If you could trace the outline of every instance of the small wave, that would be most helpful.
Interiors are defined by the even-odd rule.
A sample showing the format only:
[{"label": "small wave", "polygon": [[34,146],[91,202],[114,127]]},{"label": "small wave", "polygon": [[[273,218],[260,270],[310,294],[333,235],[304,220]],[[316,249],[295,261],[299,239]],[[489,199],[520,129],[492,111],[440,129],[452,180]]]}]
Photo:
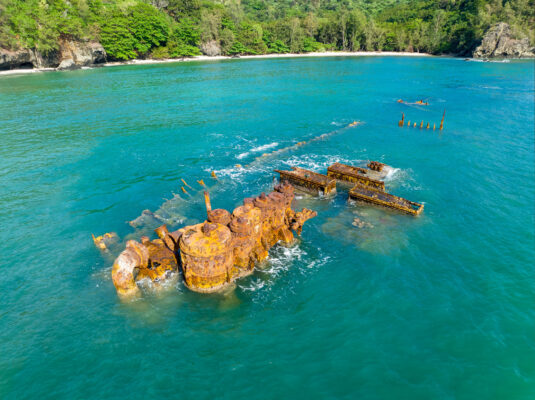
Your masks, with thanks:
[{"label": "small wave", "polygon": [[251,152],[257,152],[266,150],[278,146],[279,143],[278,142],[274,142],[272,143],[266,144],[261,146],[255,147],[251,149]]},{"label": "small wave", "polygon": [[242,159],[253,153],[264,151],[268,149],[273,148],[279,145],[279,143],[278,142],[274,142],[272,143],[271,143],[255,147],[254,147],[248,151],[241,153],[236,156],[236,158],[241,160]]},{"label": "small wave", "polygon": [[167,272],[167,278],[160,282],[153,282],[150,278],[145,278],[137,281],[138,286],[143,292],[153,293],[157,291],[165,290],[176,289],[179,276],[178,272]]},{"label": "small wave", "polygon": [[307,254],[300,246],[296,245],[289,247],[278,245],[273,250],[265,266],[261,271],[275,277],[288,270],[291,266],[293,261],[301,261],[303,257],[307,255]]},{"label": "small wave", "polygon": [[266,282],[260,279],[256,278],[250,280],[247,285],[242,284],[239,280],[237,283],[237,285],[241,290],[253,292],[261,289],[265,287],[266,283]]},{"label": "small wave", "polygon": [[311,155],[295,156],[289,157],[288,159],[283,161],[283,163],[291,167],[299,167],[307,169],[324,174],[329,166],[336,162],[352,165],[359,165],[363,163],[363,160],[349,159],[334,155],[319,155],[309,154]]},{"label": "small wave", "polygon": [[483,59],[469,59],[468,61],[474,62],[487,63],[508,63],[511,61],[508,59],[495,60]]},{"label": "small wave", "polygon": [[384,179],[386,181],[393,181],[400,172],[401,171],[399,168],[389,167],[391,166],[386,166],[385,169],[387,172],[387,173]]}]

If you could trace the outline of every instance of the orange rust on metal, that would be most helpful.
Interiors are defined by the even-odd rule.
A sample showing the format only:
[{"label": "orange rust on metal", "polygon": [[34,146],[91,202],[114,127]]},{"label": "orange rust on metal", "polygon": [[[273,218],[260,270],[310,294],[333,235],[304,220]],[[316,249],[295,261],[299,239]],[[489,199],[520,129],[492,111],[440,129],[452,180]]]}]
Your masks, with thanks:
[{"label": "orange rust on metal", "polygon": [[97,237],[96,238],[94,234],[92,234],[92,238],[94,242],[95,246],[101,250],[108,250],[108,246],[113,243],[118,241],[118,235],[114,232],[110,232],[112,233],[106,233],[103,235]]},{"label": "orange rust on metal", "polygon": [[431,128],[430,127],[430,125],[428,121],[426,128],[427,129]]},{"label": "orange rust on metal", "polygon": [[210,200],[209,193],[206,191],[204,191],[205,206],[207,211],[207,213],[211,211],[212,210]]},{"label": "orange rust on metal", "polygon": [[436,130],[436,125],[434,122],[433,126],[433,130]]},{"label": "orange rust on metal", "polygon": [[294,230],[300,235],[304,224],[307,220],[313,218],[317,216],[317,212],[305,208],[300,212],[294,213],[294,215],[291,221],[290,222],[290,226],[292,230]]},{"label": "orange rust on metal", "polygon": [[262,242],[263,224],[262,210],[254,205],[255,198],[245,198],[243,201],[243,207],[246,212],[252,212],[248,215],[250,215],[253,228],[253,235],[255,239],[255,244],[252,251],[251,256],[254,261],[263,261],[268,257],[268,253],[264,246]]},{"label": "orange rust on metal", "polygon": [[178,270],[178,265],[176,255],[174,250],[175,246],[168,234],[165,234],[166,241],[159,238],[144,244],[148,251],[149,255],[149,261],[146,268],[140,268],[136,281],[147,278],[154,282],[159,282],[164,280],[170,276],[168,275]]},{"label": "orange rust on metal", "polygon": [[230,275],[233,264],[233,258],[232,237],[229,227],[220,224],[206,223],[201,223],[187,228],[180,239],[180,253],[185,283],[188,288],[194,291],[206,293],[218,291],[227,285],[230,281]]},{"label": "orange rust on metal", "polygon": [[189,194],[188,193],[184,187],[182,186],[181,185],[181,189],[185,194]]},{"label": "orange rust on metal", "polygon": [[214,209],[207,212],[208,219],[209,222],[222,224],[223,225],[227,225],[230,223],[231,217],[230,213],[227,210],[223,209]]},{"label": "orange rust on metal", "polygon": [[201,179],[202,180],[197,180],[197,183],[200,183],[198,184],[204,187],[206,186],[203,180]]},{"label": "orange rust on metal", "polygon": [[127,296],[138,295],[140,292],[135,280],[139,270],[147,267],[149,258],[149,254],[148,250],[144,245],[132,240],[131,240],[126,243],[126,248],[117,258],[114,263],[112,270],[112,280],[118,294],[122,296]]},{"label": "orange rust on metal", "polygon": [[420,125],[420,129],[424,128],[423,127],[423,120],[422,120]]},{"label": "orange rust on metal", "polygon": [[171,233],[164,224],[155,230],[159,238],[151,241],[145,235],[141,239],[142,243],[129,241],[126,248],[115,261],[111,276],[119,295],[139,294],[138,280],[147,279],[157,283],[171,277],[171,273],[177,270],[179,259],[186,286],[191,290],[204,293],[218,291],[228,286],[234,280],[253,272],[255,264],[267,258],[269,249],[279,241],[290,243],[293,239],[292,229],[300,235],[304,222],[317,215],[314,211],[304,209],[297,213],[290,207],[294,197],[294,188],[287,181],[275,186],[275,190],[267,195],[263,193],[258,197],[244,199],[243,205],[236,208],[232,214],[223,209],[211,209],[209,194],[205,191],[208,221],[200,224],[185,227]]},{"label": "orange rust on metal", "polygon": [[422,211],[424,207],[422,204],[410,201],[405,199],[385,192],[361,185],[358,184],[349,191],[349,198],[379,205],[390,208],[396,209],[412,215],[419,215]]},{"label": "orange rust on metal", "polygon": [[404,125],[404,113],[402,113],[402,117],[398,124],[399,127],[403,127]]},{"label": "orange rust on metal", "polygon": [[232,218],[229,226],[232,234],[233,246],[234,264],[231,270],[231,280],[251,274],[254,268],[255,259],[253,256],[253,251],[256,245],[260,243],[260,210],[253,207],[239,206],[233,211]]},{"label": "orange rust on metal", "polygon": [[443,127],[445,115],[445,108],[443,114],[441,121],[439,129],[442,130],[443,130]]},{"label": "orange rust on metal", "polygon": [[215,173],[215,171],[212,171],[211,173],[211,177],[215,179],[218,179]]},{"label": "orange rust on metal", "polygon": [[407,126],[410,127],[410,120],[407,122]]},{"label": "orange rust on metal", "polygon": [[413,127],[415,128],[417,125],[416,121],[415,123],[414,121]]},{"label": "orange rust on metal", "polygon": [[385,190],[385,186],[384,182],[379,180],[373,179],[367,176],[367,171],[366,169],[348,165],[340,163],[335,163],[328,167],[327,175],[330,177],[335,179],[353,183],[357,183],[384,191]]},{"label": "orange rust on metal", "polygon": [[370,161],[367,165],[369,169],[374,170],[372,171],[382,172],[382,171],[386,164],[375,161]]},{"label": "orange rust on metal", "polygon": [[336,181],[328,176],[304,169],[296,167],[292,167],[292,171],[274,170],[280,174],[280,181],[282,182],[287,181],[302,190],[314,193],[320,192],[326,195],[336,192]]},{"label": "orange rust on metal", "polygon": [[193,189],[190,185],[189,186],[185,180],[181,178],[182,183],[187,187],[190,187],[188,188]]},{"label": "orange rust on metal", "polygon": [[174,252],[178,249],[176,247],[177,243],[176,240],[172,237],[168,230],[166,225],[165,224],[155,229],[155,231],[158,236],[165,244],[170,250]]}]

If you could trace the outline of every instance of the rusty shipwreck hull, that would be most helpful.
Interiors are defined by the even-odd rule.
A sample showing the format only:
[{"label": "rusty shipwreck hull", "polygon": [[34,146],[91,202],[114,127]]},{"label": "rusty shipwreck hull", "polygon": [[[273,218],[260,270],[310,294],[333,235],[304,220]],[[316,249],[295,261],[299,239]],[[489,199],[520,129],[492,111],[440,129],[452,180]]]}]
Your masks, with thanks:
[{"label": "rusty shipwreck hull", "polygon": [[274,170],[280,174],[280,182],[288,182],[299,189],[313,194],[322,193],[323,195],[327,195],[336,193],[336,180],[328,176],[304,169],[296,167],[292,167],[292,171]]},{"label": "rusty shipwreck hull", "polygon": [[362,168],[340,163],[335,163],[328,167],[327,175],[332,178],[342,181],[349,182],[355,184],[359,184],[379,190],[385,191],[385,186],[384,182],[370,177],[369,170]]},{"label": "rusty shipwreck hull", "polygon": [[144,279],[148,279],[158,284],[172,277],[174,273],[181,271],[186,287],[193,291],[204,293],[220,291],[237,279],[252,273],[256,264],[268,257],[268,250],[279,241],[290,243],[294,238],[293,231],[299,235],[305,222],[318,214],[314,211],[306,209],[298,212],[290,208],[294,197],[294,189],[286,180],[283,184],[275,186],[275,190],[267,195],[263,193],[257,197],[244,199],[243,204],[235,208],[232,213],[224,209],[212,209],[208,192],[205,192],[205,202],[208,220],[200,224],[184,227],[170,233],[164,225],[154,230],[160,238],[150,241],[148,237],[141,237],[141,243],[132,240],[128,241],[126,249],[115,260],[112,272],[112,279],[118,294],[125,297],[141,294],[137,283]]},{"label": "rusty shipwreck hull", "polygon": [[369,187],[363,185],[357,184],[349,192],[349,198],[351,199],[363,201],[369,203],[378,205],[389,208],[398,210],[411,215],[420,215],[424,208],[424,205],[419,203],[413,202],[403,198]]}]

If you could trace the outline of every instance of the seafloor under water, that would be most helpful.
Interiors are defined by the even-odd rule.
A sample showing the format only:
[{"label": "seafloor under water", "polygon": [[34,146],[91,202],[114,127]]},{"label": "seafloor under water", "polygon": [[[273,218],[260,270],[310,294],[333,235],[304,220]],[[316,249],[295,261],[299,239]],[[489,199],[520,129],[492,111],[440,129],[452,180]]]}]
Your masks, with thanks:
[{"label": "seafloor under water", "polygon": [[[534,217],[534,62],[478,63],[446,58],[377,58],[319,58],[177,63],[4,77],[0,79],[0,240],[1,244],[0,313],[0,399],[142,399],[157,398],[202,399],[530,399],[535,398]],[[146,219],[136,230],[124,222],[137,218],[145,208],[157,212],[173,228],[203,220],[204,208],[200,193],[182,194],[180,177],[194,187],[198,178],[210,185],[213,207],[234,208],[243,198],[271,188],[274,168],[299,166],[323,172],[331,162],[359,163],[370,158],[394,166],[386,185],[392,193],[426,204],[424,213],[417,218],[373,207],[347,203],[345,190],[333,198],[300,197],[295,206],[316,209],[320,215],[306,224],[301,240],[291,248],[273,248],[269,261],[228,295],[202,295],[190,292],[180,282],[156,294],[148,287],[144,299],[126,304],[119,301],[110,278],[110,265],[120,246],[106,259],[94,246],[90,235],[116,231],[122,240],[150,233],[157,223]],[[261,154],[337,130],[336,134],[266,161],[254,161]],[[404,111],[406,120],[439,123],[444,108],[447,114],[443,133],[396,126]],[[429,101],[427,108],[396,103],[398,99]],[[360,229],[351,225],[355,216],[374,226]],[[343,128],[356,119],[364,123],[354,128]],[[218,183],[208,176],[213,169],[220,176]],[[237,163],[254,167],[237,171]]]}]

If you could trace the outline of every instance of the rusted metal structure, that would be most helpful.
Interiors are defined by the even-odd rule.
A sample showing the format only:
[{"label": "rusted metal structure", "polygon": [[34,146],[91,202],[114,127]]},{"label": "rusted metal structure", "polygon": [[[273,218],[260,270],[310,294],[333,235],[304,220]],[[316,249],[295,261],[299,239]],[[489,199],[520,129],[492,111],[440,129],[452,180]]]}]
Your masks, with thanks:
[{"label": "rusted metal structure", "polygon": [[372,171],[382,172],[386,164],[375,161],[370,161],[367,165],[369,169],[374,170]]},{"label": "rusted metal structure", "polygon": [[371,171],[364,168],[357,167],[344,164],[340,163],[335,163],[328,167],[327,174],[330,177],[339,180],[356,184],[359,184],[377,189],[383,191],[385,190],[385,186],[384,182],[376,179],[371,178],[369,173]]},{"label": "rusted metal structure", "polygon": [[357,184],[349,191],[349,199],[359,200],[385,207],[391,208],[413,215],[418,215],[422,212],[424,207],[422,204],[410,201],[400,197],[369,187],[363,185]]},{"label": "rusted metal structure", "polygon": [[146,237],[141,238],[142,243],[132,240],[128,241],[126,245],[126,249],[118,256],[114,263],[112,270],[112,279],[118,294],[125,296],[138,295],[139,293],[137,282],[147,278],[156,283],[159,283],[169,278],[172,274],[178,270],[178,266],[176,250],[177,240],[182,232],[169,233],[165,225],[164,225],[155,230],[160,238],[151,241]]},{"label": "rusted metal structure", "polygon": [[230,274],[233,263],[232,235],[230,229],[226,226],[218,223],[205,222],[197,225],[187,227],[180,239],[180,253],[182,269],[186,286],[193,291],[202,292],[213,292],[222,288],[232,280]]},{"label": "rusted metal structure", "polygon": [[290,183],[299,189],[316,194],[319,192],[324,195],[328,195],[336,192],[336,180],[328,176],[304,169],[296,167],[292,167],[292,171],[274,170],[280,174],[280,181]]},{"label": "rusted metal structure", "polygon": [[138,282],[143,279],[149,279],[156,284],[162,282],[178,271],[180,265],[186,286],[193,291],[205,293],[220,291],[235,280],[253,272],[256,263],[267,258],[269,249],[279,241],[290,243],[294,238],[292,230],[300,235],[304,222],[316,216],[316,212],[306,209],[296,212],[290,208],[294,195],[294,188],[285,181],[267,195],[263,193],[255,198],[248,198],[231,213],[223,209],[212,209],[209,194],[205,192],[205,202],[207,213],[207,220],[202,223],[182,228],[174,232],[169,232],[164,224],[155,230],[159,238],[151,241],[146,237],[141,237],[141,243],[128,240],[126,249],[115,260],[112,272],[112,279],[119,295],[124,296],[136,295],[140,293]]}]

